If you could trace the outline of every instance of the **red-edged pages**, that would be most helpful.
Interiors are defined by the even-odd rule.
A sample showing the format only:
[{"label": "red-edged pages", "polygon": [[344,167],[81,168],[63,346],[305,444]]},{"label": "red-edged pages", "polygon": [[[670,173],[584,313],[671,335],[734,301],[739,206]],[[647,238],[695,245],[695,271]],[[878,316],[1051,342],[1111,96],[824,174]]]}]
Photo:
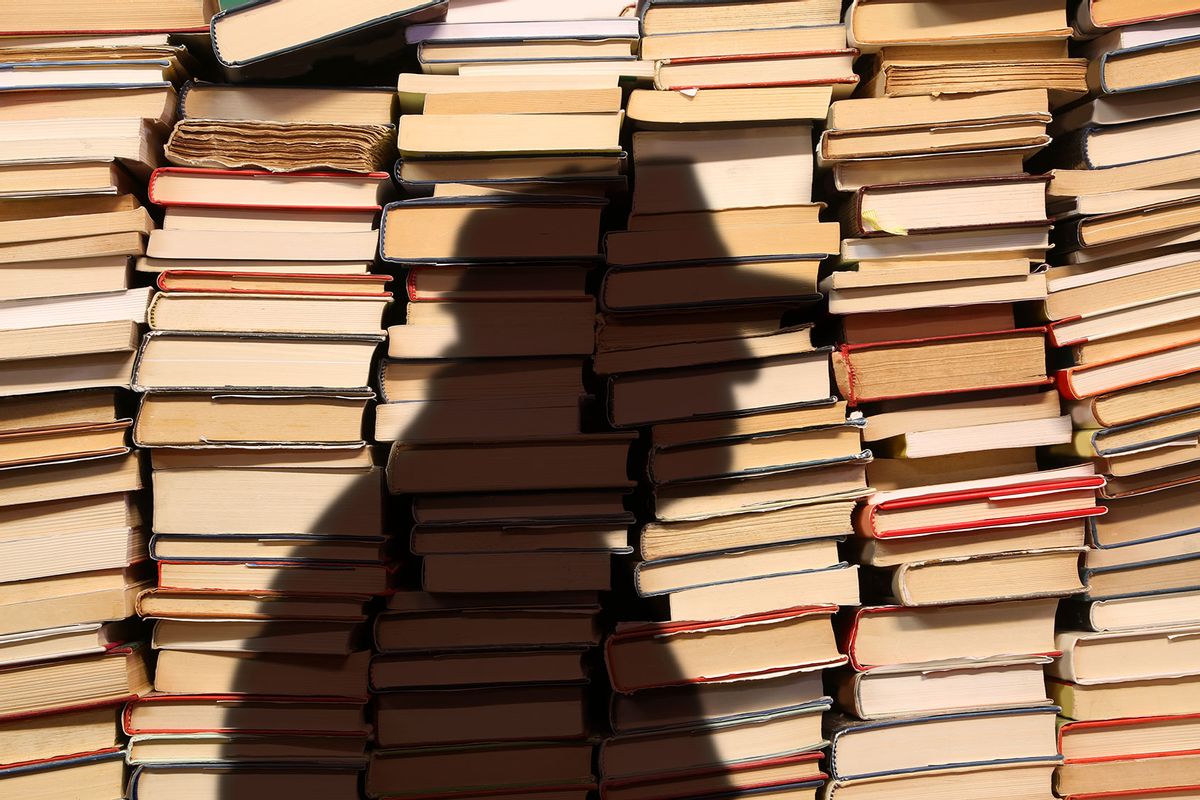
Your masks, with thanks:
[{"label": "red-edged pages", "polygon": [[[783,60],[794,60],[841,55],[856,57],[859,51],[853,48],[761,54],[733,54],[721,56],[698,56],[675,58],[662,60],[660,64],[669,66],[676,65]],[[826,78],[807,80],[726,84],[680,85],[663,86],[662,90],[677,91],[688,89],[711,89],[762,88],[792,86],[816,86],[849,85],[853,87],[859,83],[859,77],[855,75],[836,78]]]},{"label": "red-edged pages", "polygon": [[[384,172],[366,173],[307,172],[279,173],[262,170],[233,170],[180,167],[159,167],[152,172],[147,188],[147,197],[152,203],[167,207],[302,209],[316,211],[354,211],[381,210],[384,192],[390,184],[390,175]],[[289,186],[301,186],[314,181],[318,184],[325,182],[375,187],[372,202],[350,201],[320,204],[297,202],[288,195],[303,197],[302,193],[287,190]],[[160,185],[167,177],[188,176],[219,178],[230,182],[229,200],[213,201],[191,201],[174,197]],[[272,202],[256,201],[238,192],[237,184],[253,182],[273,185]]]},{"label": "red-edged pages", "polygon": [[308,705],[362,705],[362,698],[305,696],[234,695],[228,694],[180,694],[176,695],[152,695],[136,698],[126,703],[121,716],[121,726],[126,735],[197,734],[217,734],[234,733],[242,735],[310,735],[359,737],[369,732],[370,728],[364,723],[363,729],[358,731],[338,730],[292,730],[272,728],[255,729],[242,727],[236,728],[211,728],[207,727],[177,728],[138,728],[133,725],[133,712],[137,706],[210,701],[215,704],[276,703],[292,706],[299,704]]},{"label": "red-edged pages", "polygon": [[[677,675],[667,680],[644,684],[632,684],[626,680],[622,668],[622,650],[629,645],[635,647],[645,642],[667,643],[672,638],[691,634],[734,635],[737,631],[761,626],[784,625],[816,616],[823,616],[832,638],[832,617],[838,610],[838,606],[806,606],[721,620],[700,622],[666,622],[632,623],[618,627],[616,632],[606,640],[604,647],[605,659],[612,687],[616,692],[629,693],[643,689],[692,684],[728,682],[746,678],[761,678],[826,668],[846,663],[846,658],[839,653],[837,658],[827,658],[772,665],[749,671],[723,671],[707,675],[685,675],[680,667]],[[668,661],[671,654],[663,652],[662,657]],[[646,654],[635,657],[640,661]]]},{"label": "red-edged pages", "polygon": [[[273,273],[269,274],[249,272],[190,270],[167,270],[158,274],[156,286],[162,292],[210,293],[330,297],[366,297],[391,298],[393,293],[382,288],[393,279],[389,275],[366,274],[358,275]],[[239,284],[273,282],[277,281],[281,284],[297,284],[294,288],[267,289]],[[347,290],[305,289],[300,287],[318,285],[335,286],[345,284]],[[348,288],[357,284],[373,284],[379,287],[377,291],[352,290]]]},{"label": "red-edged pages", "polygon": [[[889,492],[877,492],[856,510],[856,530],[865,537],[879,539],[904,538],[1086,518],[1102,515],[1108,510],[1094,502],[1095,492],[1106,484],[1105,477],[1098,475],[1070,475],[1071,470],[1052,470],[1042,473],[1030,473],[1003,478],[981,480]],[[950,505],[983,500],[998,506],[996,515],[961,521],[892,530],[881,530],[881,516],[890,511]],[[1076,509],[1030,513],[1005,513],[1003,503],[1071,492],[1090,493],[1093,499],[1090,506]]]},{"label": "red-edged pages", "polygon": [[855,406],[865,402],[876,402],[897,399],[944,395],[986,390],[996,391],[1009,389],[1048,385],[1055,381],[1051,376],[1032,381],[948,390],[922,391],[897,395],[863,396],[856,388],[855,368],[853,361],[854,353],[871,349],[875,349],[968,340],[1005,335],[1010,336],[1039,332],[1045,335],[1046,327],[1031,327],[999,331],[988,331],[898,340],[839,345],[834,355],[840,361],[845,373],[845,381],[839,376],[838,383],[849,404]]},{"label": "red-edged pages", "polygon": [[[850,625],[844,629],[843,648],[846,652],[849,665],[855,672],[869,672],[873,670],[891,668],[897,665],[879,665],[865,664],[859,661],[856,654],[856,643],[861,620],[869,614],[882,614],[914,611],[914,607],[894,605],[860,607],[855,609]],[[1027,661],[1032,658],[1056,658],[1063,653],[1058,650],[1042,653],[1002,655],[992,659],[980,659],[974,662],[980,664],[990,661],[997,663],[1020,660]],[[921,665],[905,665],[919,668]]]},{"label": "red-edged pages", "polygon": [[1074,381],[1076,376],[1093,370],[1141,360],[1150,361],[1172,351],[1198,347],[1200,341],[1190,341],[1145,351],[1132,356],[1095,362],[1090,364],[1062,369],[1055,375],[1055,382],[1060,393],[1067,399],[1080,400],[1099,395],[1114,392],[1195,372],[1200,371],[1200,364],[1193,359],[1189,359],[1191,363],[1179,368],[1165,370],[1150,377],[1135,377],[1115,385],[1103,386],[1094,391],[1079,390]]},{"label": "red-edged pages", "polygon": [[[706,778],[718,780],[722,785],[718,788],[710,787],[700,795],[717,796],[728,793],[760,793],[779,787],[824,782],[828,776],[820,770],[818,764],[824,753],[813,752],[726,765],[722,767],[711,767],[684,773],[678,773],[668,776],[643,776],[602,781],[600,785],[600,800],[605,800],[624,789],[636,787],[638,797],[648,800],[680,800],[686,797],[695,797],[697,793],[687,786],[687,781],[702,781]],[[811,772],[799,778],[792,778],[785,781],[753,782],[744,783],[738,778],[744,773],[811,764]],[[660,793],[656,793],[653,788],[657,784],[661,785]]]},{"label": "red-edged pages", "polygon": [[22,762],[6,763],[0,763],[0,780],[6,777],[5,772],[19,770],[23,771],[31,767],[38,767],[46,769],[52,769],[58,766],[66,766],[75,761],[99,761],[122,754],[122,750],[118,745],[100,750],[62,755],[49,758]]},{"label": "red-edged pages", "polygon": [[[1103,720],[1073,721],[1060,725],[1057,735],[1060,754],[1062,751],[1064,735],[1076,730],[1103,729],[1115,729],[1127,727],[1135,727],[1142,724],[1161,722],[1171,722],[1189,720],[1200,720],[1200,713],[1175,715],[1161,715]],[[1171,756],[1190,755],[1200,753],[1200,749],[1187,749],[1187,750],[1134,753],[1086,758],[1065,758],[1064,764],[1096,763]]]}]

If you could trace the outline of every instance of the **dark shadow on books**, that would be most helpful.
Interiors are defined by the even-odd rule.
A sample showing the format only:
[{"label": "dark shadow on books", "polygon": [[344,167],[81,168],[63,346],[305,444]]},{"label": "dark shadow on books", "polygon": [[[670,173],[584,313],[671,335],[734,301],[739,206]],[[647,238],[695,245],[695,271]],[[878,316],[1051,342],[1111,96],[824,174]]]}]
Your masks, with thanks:
[{"label": "dark shadow on books", "polygon": [[[651,176],[662,213],[629,215],[624,202],[586,181],[541,178],[484,184],[479,196],[414,199],[386,212],[384,253],[407,263],[407,326],[391,335],[377,430],[394,440],[388,482],[400,499],[410,562],[379,628],[387,654],[376,656],[373,688],[380,693],[380,746],[365,781],[368,795],[584,799],[596,781],[605,800],[738,796],[765,787],[799,797],[816,793],[822,712],[829,707],[818,668],[839,659],[808,633],[828,626],[832,609],[800,610],[811,570],[794,570],[790,539],[803,538],[805,501],[861,483],[857,429],[845,428],[845,408],[832,400],[827,351],[813,349],[811,328],[820,258],[795,243],[815,240],[816,207],[712,210],[687,153]],[[855,442],[845,456],[806,461],[810,441]],[[442,636],[413,642],[422,621],[440,625]],[[606,231],[607,264],[595,258],[597,223]]]},{"label": "dark shadow on books", "polygon": [[[286,789],[301,797],[356,797],[363,723],[354,710],[368,695],[374,749],[361,784],[367,796],[573,800],[656,800],[777,794],[813,798],[820,785],[821,716],[829,707],[819,669],[840,662],[828,634],[832,607],[811,608],[805,596],[829,594],[827,579],[858,581],[834,552],[827,568],[797,568],[796,540],[806,538],[814,501],[861,485],[861,457],[844,446],[845,408],[832,399],[827,353],[811,343],[819,254],[797,244],[812,240],[817,209],[803,206],[711,211],[695,167],[685,162],[655,173],[655,193],[672,199],[661,213],[629,217],[624,200],[552,177],[483,184],[478,196],[407,200],[384,211],[383,252],[404,266],[397,282],[410,294],[403,327],[393,328],[381,368],[374,439],[389,446],[387,476],[362,472],[340,493],[295,498],[325,505],[304,533],[346,537],[346,520],[372,501],[363,487],[379,481],[394,593],[370,601],[374,624],[355,622],[364,595],[380,595],[375,566],[325,563],[281,569],[262,587],[292,620],[332,619],[283,628],[267,654],[223,654],[219,668],[230,693],[248,696],[224,706],[232,729],[284,734],[243,764],[217,770],[214,799],[247,800]],[[170,691],[201,691],[216,680],[198,669]],[[606,265],[596,230],[608,230]],[[323,597],[312,586],[343,587]]]}]

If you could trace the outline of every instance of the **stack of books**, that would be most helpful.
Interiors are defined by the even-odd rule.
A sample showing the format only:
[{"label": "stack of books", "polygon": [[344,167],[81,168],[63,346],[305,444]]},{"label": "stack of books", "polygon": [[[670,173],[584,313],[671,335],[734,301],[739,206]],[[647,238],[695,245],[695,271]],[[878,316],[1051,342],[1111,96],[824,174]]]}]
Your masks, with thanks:
[{"label": "stack of books", "polygon": [[402,499],[403,548],[411,557],[398,590],[376,622],[370,687],[377,693],[377,735],[366,782],[368,796],[413,797],[447,793],[516,797],[545,793],[582,800],[593,787],[594,719],[589,689],[599,638],[599,593],[611,589],[613,555],[629,552],[628,461],[634,434],[606,432],[595,421],[584,372],[594,343],[595,303],[589,280],[599,262],[600,232],[609,201],[624,195],[621,95],[615,75],[547,75],[520,81],[492,76],[401,74],[398,178],[408,197],[384,208],[381,257],[402,273],[409,300],[404,323],[389,328],[387,358],[381,365],[375,438],[391,442],[387,486]]},{"label": "stack of books", "polygon": [[1087,460],[1107,475],[1106,515],[1092,520],[1083,570],[1088,592],[1065,613],[1058,646],[1066,655],[1056,667],[1052,691],[1063,709],[1062,750],[1066,762],[1056,775],[1060,796],[1103,795],[1147,797],[1200,784],[1200,761],[1188,736],[1195,723],[1191,688],[1200,684],[1200,661],[1188,642],[1200,629],[1196,587],[1200,556],[1194,513],[1200,453],[1196,445],[1198,402],[1192,390],[1200,369],[1200,310],[1191,277],[1200,273],[1200,166],[1191,132],[1200,126],[1200,30],[1195,15],[1200,9],[1151,3],[1132,9],[1109,3],[1081,3],[1074,24],[1091,40],[1079,43],[1079,52],[1090,59],[1090,97],[1056,115],[1049,196],[1058,239],[1044,309],[1060,359],[1059,386],[1076,424],[1075,440],[1055,451],[1063,460]]},{"label": "stack of books", "polygon": [[608,423],[619,430],[642,430],[637,534],[630,602],[616,608],[622,620],[606,646],[613,734],[600,749],[601,790],[607,798],[659,798],[717,795],[763,786],[792,797],[814,797],[825,779],[820,769],[821,721],[831,702],[822,688],[821,670],[844,663],[830,624],[839,606],[858,605],[858,570],[843,560],[837,546],[850,532],[854,500],[866,493],[860,424],[833,395],[828,348],[817,347],[812,331],[820,263],[838,248],[838,224],[819,220],[824,206],[813,202],[813,121],[825,117],[831,97],[847,95],[856,82],[835,3],[681,3],[652,0],[639,5],[644,34],[642,58],[654,62],[656,88],[635,88],[630,96],[634,191],[625,229],[608,233],[594,371],[604,380]]},{"label": "stack of books", "polygon": [[146,318],[149,289],[130,288],[131,260],[141,254],[154,221],[138,200],[143,181],[160,156],[156,143],[173,117],[177,82],[186,77],[193,61],[168,33],[204,27],[208,19],[199,0],[157,10],[144,1],[76,14],[72,7],[9,5],[0,10],[0,353],[0,671],[0,790],[10,795],[124,797],[124,747],[118,722],[123,702],[150,689],[145,629],[133,619],[135,594],[149,584],[141,463],[129,443],[133,409],[128,392],[140,328]]},{"label": "stack of books", "polygon": [[537,76],[552,75],[648,77],[648,65],[638,63],[637,48],[640,36],[639,18],[628,14],[628,0],[587,0],[583,2],[561,3],[554,0],[521,0],[493,3],[450,0],[444,20],[411,26],[406,32],[407,44],[414,46],[422,71],[428,74],[457,74],[467,76],[504,76],[513,87]]},{"label": "stack of books", "polygon": [[[217,792],[284,791],[299,775],[325,785],[324,796],[353,797],[366,759],[369,650],[364,604],[389,590],[385,546],[383,471],[364,436],[365,416],[372,401],[371,370],[391,300],[387,275],[370,274],[379,240],[377,221],[390,184],[372,161],[359,172],[319,172],[337,163],[278,143],[268,146],[241,130],[232,138],[263,156],[255,161],[279,168],[277,155],[290,160],[285,173],[167,166],[152,174],[148,196],[163,209],[162,228],[153,231],[140,270],[155,275],[156,286],[133,380],[142,397],[133,439],[150,453],[155,497],[150,554],[158,567],[157,587],[138,598],[138,613],[154,622],[151,644],[158,654],[153,693],[128,706],[125,721],[139,795],[172,796],[190,786]],[[206,119],[249,118],[347,127],[369,116],[394,137],[391,92],[191,85],[185,89],[181,126],[198,113]]]},{"label": "stack of books", "polygon": [[[841,393],[865,416],[864,438],[876,458],[867,468],[873,495],[855,512],[856,550],[863,569],[864,602],[849,627],[847,650],[852,668],[838,682],[843,716],[831,721],[830,796],[871,797],[971,792],[985,786],[990,797],[1046,795],[1059,756],[1042,672],[1055,652],[1053,635],[1058,599],[1084,591],[1078,568],[1086,520],[1103,513],[1095,497],[1105,480],[1090,466],[1039,469],[1037,447],[1068,442],[1072,429],[1047,376],[1044,328],[1018,322],[1047,291],[1041,265],[1050,246],[1044,177],[1027,175],[1022,162],[1049,144],[1050,109],[1086,90],[1081,64],[1066,60],[1067,19],[1062,5],[1044,2],[954,10],[937,3],[892,4],[862,1],[851,8],[847,22],[851,42],[869,51],[877,72],[861,93],[871,96],[833,103],[818,152],[838,189],[854,193],[843,201],[842,264],[823,283],[842,328],[833,367]],[[884,754],[877,743],[885,736],[905,737],[906,746]]]},{"label": "stack of books", "polygon": [[982,5],[970,7],[918,0],[898,4],[884,0],[855,0],[847,11],[846,24],[850,44],[873,54],[863,71],[869,76],[859,96],[892,97],[973,93],[1032,88],[1047,88],[1058,103],[1068,102],[1086,94],[1088,87],[1088,60],[1068,55],[1068,41],[1072,32],[1065,15],[1065,4],[1056,0],[1020,0],[1001,9]]}]

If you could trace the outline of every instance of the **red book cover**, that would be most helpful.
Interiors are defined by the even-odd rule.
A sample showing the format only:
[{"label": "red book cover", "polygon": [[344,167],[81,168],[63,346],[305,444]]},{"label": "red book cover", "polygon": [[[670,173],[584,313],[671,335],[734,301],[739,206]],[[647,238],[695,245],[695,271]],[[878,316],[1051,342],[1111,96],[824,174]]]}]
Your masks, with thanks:
[{"label": "red book cover", "polygon": [[1179,368],[1167,370],[1148,378],[1142,377],[1132,379],[1112,385],[1107,385],[1095,391],[1079,390],[1074,381],[1075,377],[1093,370],[1150,358],[1173,351],[1195,346],[1200,343],[1193,341],[1150,350],[1133,356],[1102,361],[1082,366],[1070,367],[1058,371],[1055,377],[1058,390],[1067,399],[1080,400],[1101,394],[1106,394],[1199,371],[1200,367],[1194,360]]},{"label": "red book cover", "polygon": [[856,510],[859,533],[870,538],[885,539],[915,537],[936,534],[1084,518],[1103,515],[1108,509],[1098,505],[1083,509],[992,517],[985,520],[971,520],[890,531],[880,531],[878,524],[879,515],[888,511],[944,505],[977,500],[1001,502],[1030,496],[1056,494],[1075,491],[1094,491],[1106,485],[1105,478],[1098,476],[1064,478],[932,493],[875,502],[870,501]]},{"label": "red book cover", "polygon": [[[1175,715],[1163,715],[1106,720],[1072,721],[1060,726],[1057,734],[1059,751],[1063,752],[1064,736],[1075,730],[1111,730],[1161,722],[1172,722],[1194,720],[1200,720],[1200,713]],[[1200,749],[1187,749],[1183,750],[1146,752],[1084,758],[1066,758],[1064,763],[1095,763],[1169,756],[1188,755],[1200,753]]]}]

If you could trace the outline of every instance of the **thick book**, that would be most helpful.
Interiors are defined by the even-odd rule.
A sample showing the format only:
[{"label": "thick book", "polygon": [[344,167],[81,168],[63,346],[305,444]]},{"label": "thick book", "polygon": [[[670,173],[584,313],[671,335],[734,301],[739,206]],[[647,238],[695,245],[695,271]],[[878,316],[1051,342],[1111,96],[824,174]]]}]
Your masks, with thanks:
[{"label": "thick book", "polygon": [[372,397],[370,392],[306,393],[286,394],[268,391],[239,393],[234,395],[190,392],[156,392],[143,395],[133,431],[133,440],[138,446],[211,447],[236,447],[272,443],[278,446],[357,444],[362,442],[365,410]]},{"label": "thick book", "polygon": [[1080,519],[1105,513],[1106,509],[1096,503],[1096,490],[1103,486],[1105,481],[1090,465],[964,482],[878,492],[856,514],[857,528],[861,535],[873,538],[907,537],[1074,519]]},{"label": "thick book", "polygon": [[1043,328],[1022,329],[858,344],[844,344],[833,355],[834,372],[840,389],[851,405],[882,400],[993,389],[1040,386],[1051,382],[1045,368],[1045,332]]},{"label": "thick book", "polygon": [[409,445],[399,441],[393,445],[388,462],[388,485],[393,493],[440,493],[448,491],[478,492],[563,489],[585,489],[632,486],[627,469],[628,452],[635,435],[619,433],[608,434],[600,433],[545,440]]},{"label": "thick book", "polygon": [[826,743],[821,730],[821,714],[830,706],[813,704],[799,708],[746,716],[739,719],[711,723],[702,727],[677,730],[640,732],[611,737],[601,744],[598,754],[600,769],[606,780],[625,781],[640,778],[669,779],[722,768],[727,764],[792,757],[819,749]]},{"label": "thick book", "polygon": [[828,373],[828,352],[824,348],[753,360],[741,360],[672,369],[661,369],[610,376],[608,382],[608,414],[610,423],[619,428],[628,428],[651,423],[691,420],[828,404],[832,394]]},{"label": "thick book", "polygon": [[63,660],[9,667],[0,672],[0,719],[11,720],[55,709],[111,704],[115,700],[126,700],[147,693],[150,687],[146,648],[136,646],[126,647],[114,646],[102,654],[80,656]]},{"label": "thick book", "polygon": [[911,607],[925,607],[964,602],[991,602],[1044,597],[1061,597],[1083,592],[1086,587],[1081,581],[1079,563],[1083,547],[1071,547],[992,553],[973,556],[956,556],[908,561],[894,568],[868,572],[866,579],[869,588],[874,583],[880,593]]},{"label": "thick book", "polygon": [[1005,7],[1000,13],[990,7],[963,8],[944,6],[931,7],[918,0],[907,0],[903,2],[881,2],[877,0],[857,0],[848,10],[846,16],[847,38],[851,46],[867,51],[898,45],[924,45],[953,43],[994,44],[1013,42],[1069,39],[1073,35],[1062,4],[1045,0],[1021,0]]},{"label": "thick book", "polygon": [[[621,625],[605,645],[606,662],[614,690],[625,693],[651,688],[745,678],[764,678],[775,675],[821,669],[845,663],[846,659],[838,650],[834,639],[831,620],[835,605],[796,608],[714,622],[628,623]],[[690,666],[686,668],[677,661],[678,651],[688,651]]]},{"label": "thick book", "polygon": [[857,50],[841,48],[825,51],[799,52],[790,48],[779,53],[670,58],[659,61],[656,66],[655,87],[661,91],[677,91],[688,89],[766,88],[779,86],[830,85],[835,98],[847,98],[859,81],[852,67]]},{"label": "thick book", "polygon": [[1057,633],[1056,645],[1064,654],[1047,670],[1050,676],[1086,685],[1174,678],[1200,674],[1200,642],[1193,636],[1197,628],[1182,627],[1169,629],[1100,632],[1065,631]]},{"label": "thick book", "polygon": [[383,55],[406,24],[435,18],[445,13],[447,0],[406,0],[400,3],[377,0],[341,7],[314,4],[302,11],[286,0],[263,0],[222,11],[213,18],[211,24],[213,51],[222,67],[233,77],[240,79],[293,77],[307,72],[314,63],[337,56],[354,55],[360,60],[369,60],[369,54]]},{"label": "thick book", "polygon": [[127,735],[175,735],[221,733],[236,733],[250,735],[290,734],[356,738],[370,731],[361,706],[333,697],[290,697],[222,695],[173,695],[151,694],[127,703],[121,715],[122,728]]},{"label": "thick book", "polygon": [[1147,44],[1102,53],[1098,59],[1092,62],[1088,77],[1093,89],[1104,95],[1163,88],[1193,83],[1200,79],[1200,70],[1194,64],[1196,54],[1200,49],[1200,35]]},{"label": "thick book", "polygon": [[[395,155],[395,128],[391,125],[353,125],[341,123],[302,123],[253,120],[209,120],[190,118],[176,123],[163,149],[174,165],[197,168],[236,169],[247,168],[286,172],[304,172],[338,170],[360,173],[380,172]],[[267,145],[274,142],[283,142],[277,146]]]},{"label": "thick book", "polygon": [[548,196],[492,196],[460,198],[420,198],[390,204],[384,209],[380,235],[380,254],[383,260],[396,263],[417,263],[548,260],[561,261],[598,259],[600,216],[607,201],[593,198],[564,198]]},{"label": "thick book", "polygon": [[586,710],[587,688],[579,686],[534,685],[530,686],[490,687],[388,693],[379,699],[375,715],[377,744],[384,749],[404,747],[464,744],[470,741],[522,741],[585,738],[588,733]]},{"label": "thick book", "polygon": [[733,23],[744,29],[838,24],[840,18],[839,4],[828,0],[813,2],[809,0],[783,0],[764,4],[756,3],[746,4],[730,0],[638,0],[635,11],[642,20],[644,34],[671,34],[725,30]]},{"label": "thick book", "polygon": [[114,746],[93,752],[68,755],[22,763],[0,765],[0,778],[6,790],[16,792],[23,796],[65,796],[69,793],[81,794],[92,793],[105,797],[118,797],[124,792],[124,751]]},{"label": "thick book", "polygon": [[381,201],[389,194],[388,173],[349,174],[345,173],[285,173],[249,170],[230,170],[175,167],[164,167],[155,170],[151,175],[147,189],[150,202],[169,207],[263,208],[277,209],[288,208],[312,210],[374,210],[381,207]]},{"label": "thick book", "polygon": [[1047,224],[1045,204],[1046,177],[1015,176],[1002,178],[925,182],[861,188],[853,195],[848,212],[850,235],[857,237],[888,233],[901,235],[1024,225],[1036,226]]},{"label": "thick book", "polygon": [[843,637],[851,667],[858,671],[885,670],[904,665],[937,663],[960,664],[972,661],[994,661],[1029,656],[1052,656],[1058,653],[1054,637],[1054,624],[1057,601],[1052,598],[1008,602],[923,608],[896,606],[868,606],[857,609]]},{"label": "thick book", "polygon": [[[140,391],[159,389],[227,389],[236,388],[362,389],[367,387],[370,364],[382,336],[212,333],[192,333],[168,331],[152,331],[146,335],[132,379]],[[188,360],[180,360],[185,353]]]},{"label": "thick book", "polygon": [[257,795],[272,791],[285,791],[299,794],[310,793],[331,800],[353,800],[360,797],[358,788],[361,771],[357,768],[322,768],[292,765],[280,766],[258,765],[233,768],[206,763],[196,765],[138,766],[129,778],[128,793],[139,800],[170,800],[189,794],[210,797],[232,792],[248,795]]},{"label": "thick book", "polygon": [[446,795],[455,792],[490,795],[506,787],[517,793],[541,786],[569,787],[584,790],[594,787],[592,771],[592,743],[585,741],[528,741],[512,743],[476,743],[460,746],[376,750],[372,755],[365,779],[366,794],[371,797]]},{"label": "thick book", "polygon": [[1174,754],[1184,754],[1195,749],[1194,741],[1200,714],[1186,714],[1146,716],[1111,720],[1088,720],[1067,722],[1058,728],[1058,745],[1067,764],[1103,762],[1129,758],[1151,758]]},{"label": "thick book", "polygon": [[1059,757],[1055,720],[1056,708],[1051,706],[980,711],[875,721],[861,721],[838,714],[826,720],[827,738],[831,740],[829,770],[835,780],[861,779],[877,774],[937,768],[958,768],[989,761],[1004,761]]},{"label": "thick book", "polygon": [[1088,36],[1100,33],[1112,28],[1155,20],[1177,17],[1196,13],[1200,8],[1188,2],[1175,2],[1171,0],[1153,0],[1149,2],[1140,2],[1140,0],[1081,0],[1074,10],[1073,22],[1080,32]]},{"label": "thick book", "polygon": [[[191,80],[182,87],[179,96],[179,115],[181,119],[191,118],[215,120],[267,120],[279,122],[307,122],[390,126],[395,122],[396,99],[389,87],[252,85],[222,84]],[[340,175],[355,181],[365,176]]]},{"label": "thick book", "polygon": [[1054,774],[1058,759],[1052,756],[1047,758],[996,762],[989,761],[963,768],[892,772],[860,779],[833,781],[826,792],[828,800],[842,799],[853,800],[894,796],[926,796],[943,791],[954,796],[968,796],[975,793],[984,793],[993,800],[1020,800],[1046,792],[1046,785]]},{"label": "thick book", "polygon": [[[645,128],[674,126],[680,124],[712,124],[738,122],[796,122],[822,119],[832,97],[832,87],[827,85],[795,85],[797,86],[709,89],[690,97],[683,92],[664,92],[647,89],[633,89],[625,109],[629,118]],[[675,34],[664,38],[675,39]]]},{"label": "thick book", "polygon": [[958,713],[985,710],[1042,706],[1051,707],[1047,694],[1044,669],[1050,657],[1015,657],[996,660],[963,661],[950,669],[932,669],[926,664],[900,666],[893,669],[874,669],[864,672],[844,672],[839,675],[837,697],[842,708],[863,719],[870,720],[916,715]]},{"label": "thick book", "polygon": [[133,0],[118,7],[100,6],[85,0],[71,0],[49,6],[7,6],[0,14],[0,28],[10,35],[77,35],[107,33],[197,32],[206,30],[217,5],[209,0]]}]

